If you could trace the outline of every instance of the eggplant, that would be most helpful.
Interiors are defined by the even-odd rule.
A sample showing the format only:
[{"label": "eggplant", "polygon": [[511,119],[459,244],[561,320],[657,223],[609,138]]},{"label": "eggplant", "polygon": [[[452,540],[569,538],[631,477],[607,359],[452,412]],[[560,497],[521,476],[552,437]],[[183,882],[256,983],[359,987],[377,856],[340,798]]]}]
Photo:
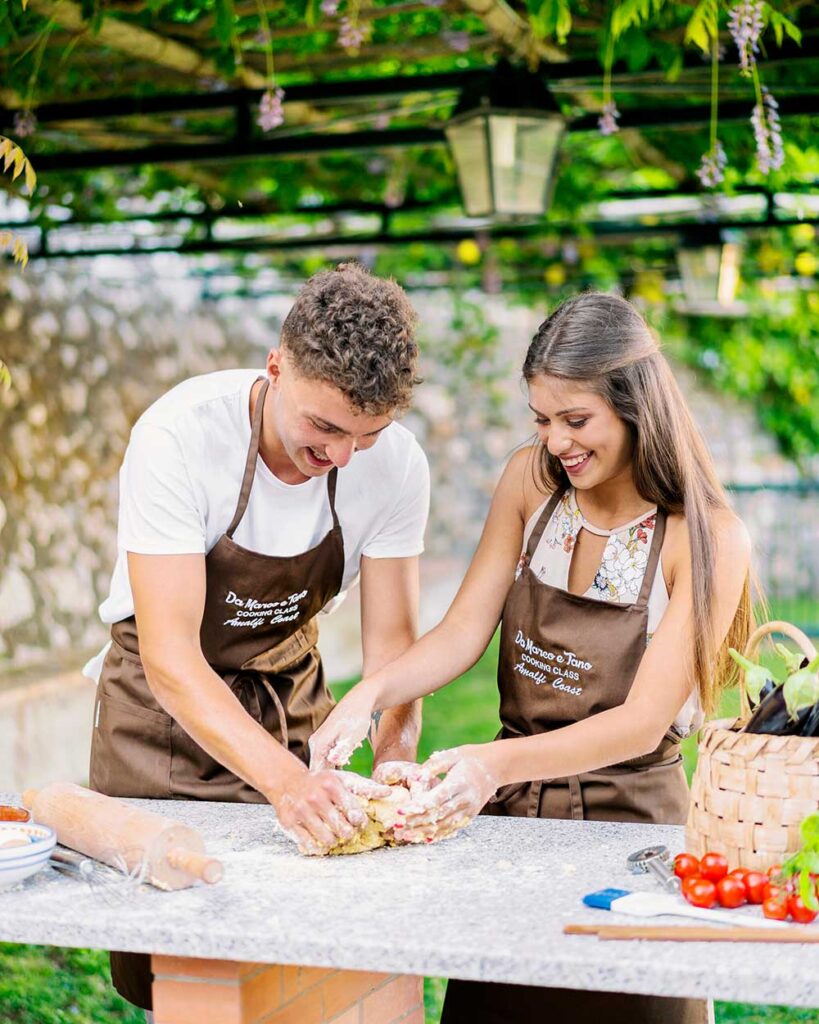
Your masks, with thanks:
[{"label": "eggplant", "polygon": [[776,685],[772,691],[759,703],[747,724],[739,731],[756,734],[779,735],[804,735],[801,730],[806,726],[808,718],[812,716],[813,707],[809,707],[800,711],[795,719],[791,719],[785,703],[782,685]]},{"label": "eggplant", "polygon": [[819,737],[819,700],[810,708],[808,708],[808,717],[800,730],[799,735],[806,737]]},{"label": "eggplant", "polygon": [[775,690],[778,684],[774,679],[769,677],[760,692],[759,701],[756,706],[757,706]]}]

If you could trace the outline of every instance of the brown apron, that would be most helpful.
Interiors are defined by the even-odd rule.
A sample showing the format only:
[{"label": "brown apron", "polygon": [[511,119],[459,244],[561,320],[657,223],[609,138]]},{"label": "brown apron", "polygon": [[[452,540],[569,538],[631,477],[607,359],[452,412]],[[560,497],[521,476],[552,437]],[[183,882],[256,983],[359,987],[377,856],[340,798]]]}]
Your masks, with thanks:
[{"label": "brown apron", "polygon": [[[529,539],[520,574],[510,588],[503,611],[498,672],[500,697],[501,739],[539,734],[568,725],[625,702],[647,645],[648,597],[658,568],[665,531],[665,515],[659,510],[640,592],[634,604],[607,603],[574,594],[540,581],[528,566],[563,493],[561,489],[549,500]],[[501,789],[482,813],[546,818],[682,824],[686,818],[688,792],[677,735],[671,730],[653,753],[613,766],[572,776],[512,785]],[[696,1024],[707,1019],[707,1004],[699,1001],[525,986],[452,981],[448,985],[442,1024],[524,1024],[607,1020],[607,1024]]]},{"label": "brown apron", "polygon": [[[268,381],[264,381],[257,398],[243,479],[235,513],[229,527],[206,556],[206,596],[199,641],[205,658],[254,719],[302,761],[309,763],[308,739],[327,716],[333,704],[316,647],[319,632],[314,617],[341,590],[344,566],[343,538],[335,507],[337,469],[331,470],[326,483],[333,527],[315,547],[296,556],[270,556],[244,549],[232,539],[248,505],[257,461]],[[90,767],[90,788],[109,795],[161,799],[194,799],[265,803],[263,795],[208,755],[157,702],[148,685],[140,658],[136,620],[132,617],[112,625],[112,641],[98,683]],[[151,1009],[150,957],[142,954],[111,953],[113,982],[122,995],[143,1008]]]}]

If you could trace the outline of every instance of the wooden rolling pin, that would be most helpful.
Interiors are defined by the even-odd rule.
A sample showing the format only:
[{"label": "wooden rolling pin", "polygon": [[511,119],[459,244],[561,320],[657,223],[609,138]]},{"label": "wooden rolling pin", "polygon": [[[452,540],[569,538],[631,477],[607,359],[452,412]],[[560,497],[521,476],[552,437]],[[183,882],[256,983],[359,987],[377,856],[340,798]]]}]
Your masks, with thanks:
[{"label": "wooden rolling pin", "polygon": [[164,890],[175,890],[191,887],[198,879],[210,884],[220,881],[223,873],[221,862],[206,855],[202,838],[195,829],[160,815],[128,805],[119,800],[70,783],[53,783],[39,790],[26,790],[23,795],[23,804],[31,811],[33,819],[54,829],[61,844],[121,870],[123,860],[129,872],[144,871],[144,880]]},{"label": "wooden rolling pin", "polygon": [[575,935],[593,935],[600,939],[609,940],[705,941],[775,942],[798,943],[819,943],[819,929],[798,925],[775,929],[754,928],[747,926],[737,927],[687,926],[662,925],[658,926],[638,925],[606,925],[566,924],[563,929],[564,934]]}]

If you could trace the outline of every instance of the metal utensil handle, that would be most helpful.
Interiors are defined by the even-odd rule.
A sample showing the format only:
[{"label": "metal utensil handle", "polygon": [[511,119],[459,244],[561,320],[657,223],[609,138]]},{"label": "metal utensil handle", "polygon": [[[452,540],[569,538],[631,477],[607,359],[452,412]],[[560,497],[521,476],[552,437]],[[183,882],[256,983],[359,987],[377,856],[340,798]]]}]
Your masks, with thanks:
[{"label": "metal utensil handle", "polygon": [[664,889],[669,892],[674,894],[678,894],[680,890],[680,882],[667,863],[663,858],[658,857],[649,859],[645,862],[648,872],[656,877]]}]

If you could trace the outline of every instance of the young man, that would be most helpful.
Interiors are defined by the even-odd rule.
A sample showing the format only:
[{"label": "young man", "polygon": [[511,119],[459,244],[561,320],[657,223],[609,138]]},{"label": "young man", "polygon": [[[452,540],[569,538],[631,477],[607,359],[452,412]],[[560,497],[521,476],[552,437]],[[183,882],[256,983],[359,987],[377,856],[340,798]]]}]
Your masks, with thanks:
[{"label": "young man", "polygon": [[[348,772],[308,772],[308,739],[332,708],[317,647],[317,612],[331,608],[360,575],[363,670],[368,675],[409,647],[416,633],[418,566],[428,509],[429,483],[426,460],[414,437],[393,418],[408,405],[417,378],[413,312],[402,290],[353,264],[310,278],[284,322],[279,346],[269,351],[266,377],[253,370],[224,371],[197,377],[178,385],[149,408],[133,429],[120,476],[119,555],[101,617],[111,625],[112,642],[85,670],[98,680],[90,775],[92,789],[118,796],[270,802],[281,824],[307,851],[316,852],[352,835],[365,821],[352,790],[367,783]],[[384,714],[374,735],[375,763],[415,758],[420,709],[409,705]],[[117,989],[133,1002],[150,1009],[149,958],[112,953],[112,973]]]}]

